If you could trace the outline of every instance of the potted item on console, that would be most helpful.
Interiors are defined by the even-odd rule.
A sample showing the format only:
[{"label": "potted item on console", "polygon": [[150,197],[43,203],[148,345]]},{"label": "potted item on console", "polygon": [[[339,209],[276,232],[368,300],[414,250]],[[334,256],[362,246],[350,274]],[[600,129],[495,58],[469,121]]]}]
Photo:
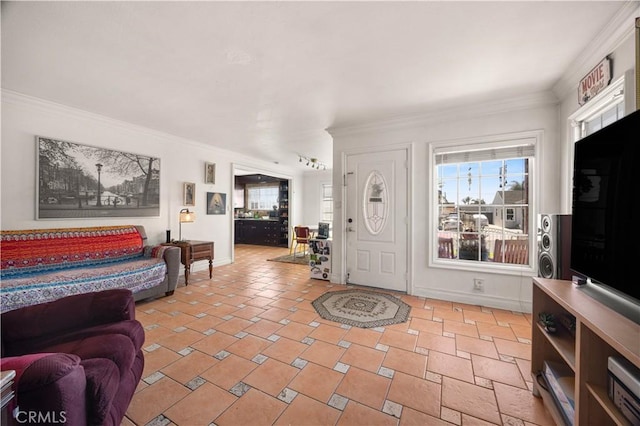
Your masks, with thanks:
[{"label": "potted item on console", "polygon": [[539,315],[539,319],[540,323],[545,331],[552,334],[556,332],[557,330],[554,314],[542,312]]}]

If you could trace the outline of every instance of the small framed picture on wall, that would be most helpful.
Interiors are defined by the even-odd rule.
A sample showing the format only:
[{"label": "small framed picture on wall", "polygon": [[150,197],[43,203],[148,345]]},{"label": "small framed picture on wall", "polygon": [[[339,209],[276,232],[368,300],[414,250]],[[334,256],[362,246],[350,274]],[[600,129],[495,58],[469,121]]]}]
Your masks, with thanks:
[{"label": "small framed picture on wall", "polygon": [[195,183],[187,182],[184,183],[183,192],[183,205],[188,206],[195,206]]},{"label": "small framed picture on wall", "polygon": [[216,167],[215,163],[205,162],[205,183],[208,184],[215,184],[215,175]]},{"label": "small framed picture on wall", "polygon": [[207,192],[207,215],[224,215],[226,212],[226,193],[217,193]]}]

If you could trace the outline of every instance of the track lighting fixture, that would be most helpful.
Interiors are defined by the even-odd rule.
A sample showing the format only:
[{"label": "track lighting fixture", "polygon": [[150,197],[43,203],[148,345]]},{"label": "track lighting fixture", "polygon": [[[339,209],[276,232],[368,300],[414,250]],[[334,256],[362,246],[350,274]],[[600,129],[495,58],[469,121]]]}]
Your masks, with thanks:
[{"label": "track lighting fixture", "polygon": [[326,164],[320,161],[316,158],[307,157],[302,155],[299,155],[299,162],[303,162],[303,160],[306,161],[306,165],[317,170],[321,170],[319,169],[325,170],[327,169]]}]

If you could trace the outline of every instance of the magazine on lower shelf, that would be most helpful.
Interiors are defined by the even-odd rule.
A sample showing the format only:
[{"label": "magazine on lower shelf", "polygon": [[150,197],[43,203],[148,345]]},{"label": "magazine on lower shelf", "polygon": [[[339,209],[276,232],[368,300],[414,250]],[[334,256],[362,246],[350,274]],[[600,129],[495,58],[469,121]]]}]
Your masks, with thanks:
[{"label": "magazine on lower shelf", "polygon": [[549,393],[552,395],[557,407],[562,415],[566,424],[574,426],[575,408],[574,392],[575,388],[575,373],[567,366],[561,363],[550,361],[544,361],[543,375],[548,386]]}]

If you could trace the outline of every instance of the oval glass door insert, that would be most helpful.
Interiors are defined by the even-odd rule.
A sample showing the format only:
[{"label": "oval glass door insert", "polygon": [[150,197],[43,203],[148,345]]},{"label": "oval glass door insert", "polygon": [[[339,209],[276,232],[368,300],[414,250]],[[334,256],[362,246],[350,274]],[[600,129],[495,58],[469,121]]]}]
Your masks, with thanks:
[{"label": "oval glass door insert", "polygon": [[363,213],[365,226],[369,233],[376,235],[380,233],[385,227],[388,215],[389,203],[389,195],[387,189],[387,185],[383,175],[378,170],[373,170],[367,178],[364,186],[363,197]]}]

